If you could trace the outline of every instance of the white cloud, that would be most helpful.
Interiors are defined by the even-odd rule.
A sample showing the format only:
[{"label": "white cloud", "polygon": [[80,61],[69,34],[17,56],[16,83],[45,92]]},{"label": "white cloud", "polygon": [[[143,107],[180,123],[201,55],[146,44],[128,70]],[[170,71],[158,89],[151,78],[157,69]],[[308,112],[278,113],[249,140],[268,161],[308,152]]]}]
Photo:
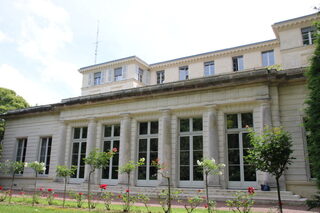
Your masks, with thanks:
[{"label": "white cloud", "polygon": [[10,42],[14,40],[10,38],[6,35],[6,34],[0,31],[0,43],[3,42]]},{"label": "white cloud", "polygon": [[37,82],[31,80],[27,77],[21,74],[19,70],[7,64],[0,64],[0,76],[1,74],[0,83],[1,87],[3,87],[14,90],[17,94],[21,96],[31,105],[52,103],[52,101],[59,102],[61,98],[59,95],[51,91],[47,87],[42,85]]}]

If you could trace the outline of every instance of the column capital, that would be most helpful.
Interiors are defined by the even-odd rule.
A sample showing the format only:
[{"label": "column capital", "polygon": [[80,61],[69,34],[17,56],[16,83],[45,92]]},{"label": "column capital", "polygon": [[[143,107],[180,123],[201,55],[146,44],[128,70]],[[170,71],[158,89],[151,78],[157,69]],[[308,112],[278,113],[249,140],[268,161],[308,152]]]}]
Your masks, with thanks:
[{"label": "column capital", "polygon": [[205,105],[205,108],[209,111],[216,111],[218,107],[218,105],[214,104],[207,104],[209,105]]},{"label": "column capital", "polygon": [[120,117],[124,119],[130,119],[130,115],[132,114],[129,113],[120,113]]},{"label": "column capital", "polygon": [[90,118],[86,119],[88,120],[88,123],[96,123],[97,121],[95,117]]},{"label": "column capital", "polygon": [[162,114],[163,115],[168,115],[172,112],[171,111],[170,109],[161,109],[159,110]]}]

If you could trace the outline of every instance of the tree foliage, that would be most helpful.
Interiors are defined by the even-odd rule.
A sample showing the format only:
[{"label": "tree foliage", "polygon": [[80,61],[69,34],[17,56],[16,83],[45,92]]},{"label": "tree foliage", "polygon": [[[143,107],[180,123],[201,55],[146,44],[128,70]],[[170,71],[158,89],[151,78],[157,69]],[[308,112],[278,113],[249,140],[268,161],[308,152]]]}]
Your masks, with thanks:
[{"label": "tree foliage", "polygon": [[[320,189],[320,130],[319,132],[320,126],[320,36],[317,32],[316,36],[314,53],[311,59],[311,62],[308,70],[306,74],[307,78],[307,86],[309,90],[309,95],[306,101],[307,105],[306,111],[307,118],[305,121],[305,127],[308,133],[308,149],[310,164],[311,162],[313,169],[315,177],[316,175],[318,189]],[[320,23],[317,23],[316,26],[318,33],[320,29]]]},{"label": "tree foliage", "polygon": [[249,164],[254,166],[258,170],[272,174],[276,178],[278,196],[279,206],[280,212],[282,213],[282,204],[281,200],[279,180],[284,172],[292,162],[292,160],[295,158],[290,155],[293,153],[292,146],[292,139],[288,132],[285,131],[281,128],[272,128],[266,127],[261,135],[258,134],[251,129],[249,131],[250,142],[253,148],[248,150],[249,155],[244,158]]},{"label": "tree foliage", "polygon": [[[12,90],[0,87],[0,114],[6,113],[7,111],[11,110],[24,108],[29,107],[29,104],[25,101],[23,97],[19,96]],[[0,142],[3,138],[4,134],[5,122],[4,120],[0,118]]]}]

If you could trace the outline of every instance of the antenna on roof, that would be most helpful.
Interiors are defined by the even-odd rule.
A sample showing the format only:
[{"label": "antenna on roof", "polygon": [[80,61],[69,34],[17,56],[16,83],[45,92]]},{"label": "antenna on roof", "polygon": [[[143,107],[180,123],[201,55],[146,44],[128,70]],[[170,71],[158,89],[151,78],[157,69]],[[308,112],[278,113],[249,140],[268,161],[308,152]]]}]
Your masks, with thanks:
[{"label": "antenna on roof", "polygon": [[96,64],[97,58],[98,48],[99,40],[98,42],[99,32],[99,19],[97,22],[97,31],[96,35],[95,50],[95,55],[94,64]]}]

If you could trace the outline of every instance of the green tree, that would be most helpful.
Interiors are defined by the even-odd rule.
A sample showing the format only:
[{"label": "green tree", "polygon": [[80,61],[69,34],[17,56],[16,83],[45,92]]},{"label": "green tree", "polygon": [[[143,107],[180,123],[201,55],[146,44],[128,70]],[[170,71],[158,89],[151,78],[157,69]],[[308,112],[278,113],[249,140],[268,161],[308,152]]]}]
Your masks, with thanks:
[{"label": "green tree", "polygon": [[131,172],[140,166],[144,164],[145,160],[145,158],[140,158],[138,162],[130,161],[128,163],[124,165],[119,168],[119,171],[122,175],[123,173],[127,174],[127,188],[126,193],[124,197],[125,203],[124,208],[124,212],[129,212],[130,210],[130,202],[132,202],[132,200],[130,197],[130,176]]},{"label": "green tree", "polygon": [[110,158],[112,158],[115,153],[117,150],[118,149],[114,148],[108,152],[99,152],[99,149],[96,149],[90,152],[88,156],[85,158],[84,159],[85,164],[89,165],[90,168],[88,176],[88,191],[87,195],[88,200],[88,204],[89,212],[93,206],[91,204],[91,177],[93,173],[94,173],[96,169],[106,168],[108,165]]},{"label": "green tree", "polygon": [[[313,175],[315,176],[317,184],[318,189],[320,189],[320,130],[319,132],[320,126],[320,78],[320,36],[319,32],[320,28],[320,22],[315,24],[316,29],[314,33],[315,33],[315,49],[313,54],[311,58],[310,65],[308,69],[306,74],[307,78],[307,85],[309,92],[306,102],[307,106],[306,111],[305,127],[307,132],[307,142],[308,148],[309,160],[312,166]],[[310,208],[319,207],[320,205],[320,194],[314,196],[314,200],[308,200],[307,204],[308,204]]]},{"label": "green tree", "polygon": [[9,197],[9,205],[11,202],[12,194],[13,184],[14,186],[15,175],[20,173],[23,172],[24,168],[24,162],[18,161],[14,161],[6,160],[5,162],[0,164],[0,168],[3,173],[9,175],[11,175],[11,181]]},{"label": "green tree", "polygon": [[206,158],[202,160],[204,161],[197,160],[197,163],[203,171],[203,172],[205,179],[206,200],[206,204],[208,208],[208,213],[211,213],[214,209],[216,205],[216,202],[214,201],[210,201],[209,199],[208,180],[208,176],[211,175],[222,175],[222,171],[221,171],[225,166],[225,164],[220,164],[216,163],[215,159],[212,158],[211,160]]},{"label": "green tree", "polygon": [[[25,101],[23,97],[19,96],[12,90],[0,87],[0,115],[10,110],[19,109],[29,107],[29,104]],[[5,120],[1,118],[0,119],[0,141],[2,141],[4,134],[5,124]],[[0,149],[1,151],[1,146]]]},{"label": "green tree", "polygon": [[285,131],[281,128],[273,128],[265,127],[262,134],[258,134],[251,129],[249,131],[250,143],[252,144],[253,148],[248,151],[249,153],[245,159],[258,170],[272,174],[276,179],[278,199],[279,209],[281,213],[282,213],[282,204],[281,200],[279,180],[284,172],[292,162],[294,158],[290,156],[293,152],[292,147],[292,141],[291,137],[288,132]]},{"label": "green tree", "polygon": [[64,187],[63,204],[63,209],[65,205],[66,192],[67,180],[67,178],[74,174],[77,168],[76,166],[72,166],[70,169],[66,166],[62,165],[63,166],[57,166],[56,173],[57,176],[59,177],[63,177],[64,179]]}]

